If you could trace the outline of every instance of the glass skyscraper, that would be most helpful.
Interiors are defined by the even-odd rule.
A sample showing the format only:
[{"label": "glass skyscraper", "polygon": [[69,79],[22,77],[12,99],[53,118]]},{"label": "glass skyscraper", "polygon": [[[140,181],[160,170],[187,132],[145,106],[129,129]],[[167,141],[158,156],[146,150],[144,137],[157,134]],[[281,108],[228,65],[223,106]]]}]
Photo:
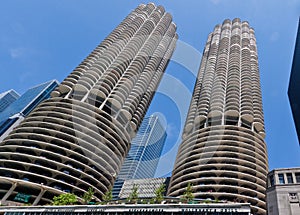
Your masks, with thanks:
[{"label": "glass skyscraper", "polygon": [[296,129],[298,136],[298,140],[300,145],[300,92],[300,42],[300,19],[299,19],[297,35],[296,36],[295,48],[294,53],[292,66],[289,85],[288,92],[288,94],[292,111]]},{"label": "glass skyscraper", "polygon": [[178,197],[183,195],[189,183],[192,184],[193,196],[197,198],[212,200],[221,200],[229,202],[247,202],[251,204],[252,213],[258,215],[266,215],[266,181],[268,170],[267,148],[264,140],[265,134],[257,51],[254,29],[250,27],[248,22],[237,18],[231,21],[227,19],[220,25],[215,26],[214,30],[208,37],[202,58],[182,137],[182,142],[179,148],[168,191],[169,196]]},{"label": "glass skyscraper", "polygon": [[4,110],[12,103],[20,97],[20,96],[17,92],[13,90],[10,90],[0,94],[0,113]]},{"label": "glass skyscraper", "polygon": [[61,83],[51,94],[51,98],[44,101],[32,112],[0,144],[0,173],[0,199],[2,203],[17,201],[16,196],[22,194],[30,197],[28,202],[34,205],[39,204],[49,204],[54,196],[67,192],[73,193],[80,197],[91,187],[94,191],[94,199],[100,202],[105,192],[112,187],[123,161],[129,150],[131,141],[139,127],[175,48],[177,39],[176,26],[172,21],[172,16],[161,7],[150,3],[140,5],[129,14]]},{"label": "glass skyscraper", "polygon": [[125,180],[131,179],[152,178],[154,177],[161,153],[167,136],[166,131],[160,121],[158,116],[152,115],[143,120],[135,138],[133,138],[129,152],[123,164],[120,172],[114,185],[113,191],[113,195],[116,199],[120,191]]},{"label": "glass skyscraper", "polygon": [[50,93],[58,86],[58,82],[55,80],[53,80],[33,87],[28,90],[17,99],[8,106],[5,110],[0,113],[0,141],[4,139],[12,128],[19,124],[21,120],[25,117],[40,103],[46,99],[50,98]]}]

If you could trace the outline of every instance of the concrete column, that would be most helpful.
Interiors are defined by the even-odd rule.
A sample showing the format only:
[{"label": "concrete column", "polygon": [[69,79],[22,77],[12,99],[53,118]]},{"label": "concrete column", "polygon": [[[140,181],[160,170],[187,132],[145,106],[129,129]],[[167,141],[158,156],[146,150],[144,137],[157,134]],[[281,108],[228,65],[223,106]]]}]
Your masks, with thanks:
[{"label": "concrete column", "polygon": [[6,202],[7,199],[12,193],[16,187],[17,185],[16,181],[15,183],[13,183],[11,187],[1,200],[1,204],[4,204],[2,203]]},{"label": "concrete column", "polygon": [[293,184],[297,183],[296,176],[295,177],[295,172],[292,172],[293,183],[295,183]]},{"label": "concrete column", "polygon": [[41,188],[41,190],[39,194],[36,198],[32,205],[32,206],[36,206],[39,202],[46,191],[45,189]]},{"label": "concrete column", "polygon": [[276,186],[277,185],[279,184],[279,180],[278,173],[274,173],[274,178]]},{"label": "concrete column", "polygon": [[283,173],[284,177],[284,181],[285,183],[283,184],[288,184],[287,175],[287,173]]}]

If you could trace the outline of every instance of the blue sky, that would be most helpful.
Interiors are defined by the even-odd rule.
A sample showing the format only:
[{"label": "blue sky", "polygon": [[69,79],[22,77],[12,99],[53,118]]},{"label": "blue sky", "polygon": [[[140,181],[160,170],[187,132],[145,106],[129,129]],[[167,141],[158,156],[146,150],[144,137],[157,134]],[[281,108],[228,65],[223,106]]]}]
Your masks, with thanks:
[{"label": "blue sky", "polygon": [[[166,119],[168,130],[168,137],[164,153],[164,159],[160,162],[157,176],[166,174],[171,170],[176,153],[176,143],[179,139],[180,123],[184,123],[186,111],[195,79],[195,73],[208,35],[213,29],[215,25],[221,23],[227,18],[232,19],[236,17],[249,21],[250,25],[255,29],[258,48],[266,131],[266,140],[268,147],[270,169],[300,166],[300,148],[298,144],[287,95],[287,91],[297,28],[300,11],[300,0],[189,0],[183,1],[166,0],[162,1],[152,1],[164,6],[166,10],[171,13],[176,24],[179,37],[179,48],[167,70],[167,74],[161,84],[148,113],[161,112]],[[83,1],[75,0],[2,0],[0,10],[0,66],[1,75],[0,82],[0,93],[12,88],[21,93],[33,86],[51,79],[63,80],[122,20],[126,15],[140,3],[148,3],[140,0],[129,1],[119,0],[100,1],[96,0]]]}]

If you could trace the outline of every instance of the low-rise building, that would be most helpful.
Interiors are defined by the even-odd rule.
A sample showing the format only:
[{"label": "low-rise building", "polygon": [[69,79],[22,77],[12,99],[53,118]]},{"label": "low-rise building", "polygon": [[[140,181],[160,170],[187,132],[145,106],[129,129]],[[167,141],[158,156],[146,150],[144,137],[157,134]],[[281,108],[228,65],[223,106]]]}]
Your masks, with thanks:
[{"label": "low-rise building", "polygon": [[268,213],[270,215],[300,215],[300,204],[299,200],[300,196],[300,168],[284,168],[282,169],[275,169],[269,172],[268,177],[267,199]]},{"label": "low-rise building", "polygon": [[141,198],[151,198],[155,197],[155,191],[163,184],[165,184],[165,188],[167,189],[169,181],[170,178],[148,178],[146,179],[136,179],[126,180],[123,185],[120,192],[119,196],[121,199],[128,198],[133,189],[134,185],[135,186],[137,187],[138,197]]},{"label": "low-rise building", "polygon": [[27,207],[0,207],[0,214],[11,215],[21,214],[24,215],[42,215],[53,215],[58,214],[79,215],[83,214],[86,215],[91,214],[96,215],[107,215],[111,214],[118,215],[162,215],[160,214],[169,215],[250,215],[250,204],[245,203],[241,203],[223,204],[217,203],[219,204],[134,204],[108,205],[86,206],[63,206]]}]

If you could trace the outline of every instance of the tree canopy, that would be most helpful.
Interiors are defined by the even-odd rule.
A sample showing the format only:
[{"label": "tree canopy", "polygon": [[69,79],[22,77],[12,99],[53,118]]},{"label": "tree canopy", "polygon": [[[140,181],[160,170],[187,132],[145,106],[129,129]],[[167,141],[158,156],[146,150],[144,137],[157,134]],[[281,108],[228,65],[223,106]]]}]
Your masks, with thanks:
[{"label": "tree canopy", "polygon": [[53,199],[53,203],[51,204],[56,205],[72,205],[76,203],[77,201],[77,196],[75,194],[69,193],[66,193],[62,194],[58,195],[60,196],[55,196]]},{"label": "tree canopy", "polygon": [[187,187],[182,197],[183,200],[188,202],[193,200],[194,198],[192,186],[194,186],[190,183],[188,183]]},{"label": "tree canopy", "polygon": [[105,203],[109,202],[113,199],[112,190],[110,189],[104,194],[103,198],[103,202]]},{"label": "tree canopy", "polygon": [[136,202],[138,198],[138,186],[134,185],[133,184],[132,192],[130,193],[128,198],[126,199],[130,202]]},{"label": "tree canopy", "polygon": [[165,190],[166,192],[165,184],[161,184],[155,191],[155,195],[154,200],[155,203],[159,203],[163,201]]},{"label": "tree canopy", "polygon": [[81,198],[83,199],[83,203],[86,204],[87,204],[92,200],[94,193],[94,192],[93,188],[89,187],[88,191],[84,193],[84,194]]}]

